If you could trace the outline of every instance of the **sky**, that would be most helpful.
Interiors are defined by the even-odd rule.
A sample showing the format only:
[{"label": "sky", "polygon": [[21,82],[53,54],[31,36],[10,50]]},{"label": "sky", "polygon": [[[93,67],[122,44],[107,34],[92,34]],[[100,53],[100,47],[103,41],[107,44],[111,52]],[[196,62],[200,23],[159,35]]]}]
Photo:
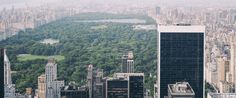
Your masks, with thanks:
[{"label": "sky", "polygon": [[43,4],[53,4],[57,3],[62,4],[68,3],[66,4],[76,4],[74,5],[83,4],[120,4],[138,4],[155,5],[160,4],[170,6],[203,6],[207,7],[209,6],[213,6],[218,7],[216,6],[225,7],[234,7],[236,4],[236,0],[0,0],[0,7],[10,7],[14,6],[15,7],[27,5],[30,6],[35,6]]}]

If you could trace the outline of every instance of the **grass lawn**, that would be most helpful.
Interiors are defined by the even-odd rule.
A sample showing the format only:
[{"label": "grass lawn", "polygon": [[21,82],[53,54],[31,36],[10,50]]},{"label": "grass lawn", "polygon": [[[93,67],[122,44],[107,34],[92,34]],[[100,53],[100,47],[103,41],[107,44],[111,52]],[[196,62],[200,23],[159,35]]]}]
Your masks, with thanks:
[{"label": "grass lawn", "polygon": [[[20,61],[26,61],[39,59],[43,59],[47,60],[50,56],[45,56],[37,55],[25,54],[21,54],[17,56],[17,59]],[[60,61],[65,59],[65,57],[61,55],[54,55],[53,57],[57,60],[55,61]]]}]

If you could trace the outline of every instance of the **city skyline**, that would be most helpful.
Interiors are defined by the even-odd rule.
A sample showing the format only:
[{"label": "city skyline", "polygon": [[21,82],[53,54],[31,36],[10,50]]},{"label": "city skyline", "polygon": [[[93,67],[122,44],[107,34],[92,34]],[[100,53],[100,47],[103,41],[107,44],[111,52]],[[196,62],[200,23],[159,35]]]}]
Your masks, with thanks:
[{"label": "city skyline", "polygon": [[167,95],[167,85],[170,84],[174,84],[175,82],[182,81],[187,81],[192,87],[195,93],[195,97],[198,98],[202,98],[204,95],[204,69],[205,62],[204,58],[205,32],[205,27],[203,26],[170,26],[163,26],[159,25],[158,28],[158,36],[159,40],[158,47],[158,61],[157,82],[159,86],[158,91],[157,93],[161,95],[156,98],[162,98]]},{"label": "city skyline", "polygon": [[[35,1],[27,0],[0,0],[0,8],[13,8],[11,7],[21,8],[25,6],[31,6],[33,7],[45,5],[58,6],[67,6],[85,5],[89,6],[90,5],[97,5],[95,4],[104,5],[109,5],[107,4],[114,5],[138,5],[142,6],[143,4],[146,5],[150,5],[152,6],[159,5],[179,7],[220,7],[229,7],[233,8],[236,3],[236,1],[230,0],[131,0],[127,1],[123,0],[118,0],[114,1],[108,0],[70,0],[64,1],[66,0],[33,0]],[[187,3],[188,5],[185,4]]]},{"label": "city skyline", "polygon": [[0,0],[0,47],[2,51],[4,69],[3,74],[5,98],[65,98],[69,97],[84,98],[168,98],[180,97],[197,98],[232,98],[236,97],[236,9],[235,7],[236,1],[230,0],[155,0],[128,0],[130,1],[120,0],[115,1],[107,0],[67,0],[36,0],[35,2],[28,0]]}]

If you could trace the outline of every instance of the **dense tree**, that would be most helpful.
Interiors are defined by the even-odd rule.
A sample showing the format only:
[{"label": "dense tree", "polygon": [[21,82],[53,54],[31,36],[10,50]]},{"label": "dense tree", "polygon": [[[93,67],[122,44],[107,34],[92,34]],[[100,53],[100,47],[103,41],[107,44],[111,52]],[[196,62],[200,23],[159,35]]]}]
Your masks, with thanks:
[{"label": "dense tree", "polygon": [[[17,54],[23,54],[46,55],[48,56],[53,55],[62,55],[66,58],[62,61],[58,62],[58,77],[62,79],[66,80],[66,82],[71,81],[75,81],[81,85],[86,82],[87,66],[88,64],[92,64],[96,67],[104,69],[105,75],[110,75],[114,73],[120,71],[121,62],[121,58],[122,54],[128,51],[133,51],[135,58],[135,68],[136,72],[144,72],[146,76],[146,87],[151,88],[153,87],[153,82],[155,82],[155,78],[148,76],[151,74],[156,76],[156,62],[157,54],[156,43],[157,39],[155,30],[150,31],[142,30],[133,30],[133,24],[123,23],[82,23],[76,22],[77,20],[92,19],[99,19],[122,18],[130,18],[143,19],[148,20],[146,24],[150,24],[155,23],[152,19],[146,16],[142,15],[119,15],[99,13],[84,13],[86,14],[81,14],[70,17],[65,18],[61,20],[55,21],[37,28],[35,29],[28,29],[24,31],[20,31],[18,35],[12,37],[4,41],[0,42],[0,44],[8,49],[9,56],[13,66],[13,70],[17,70],[17,74],[13,74],[13,82],[17,84],[17,89],[19,89],[22,93],[25,87],[31,87],[36,88],[37,84],[37,78],[40,74],[44,73],[44,68],[47,62],[46,60],[42,60],[26,61],[22,62],[17,60]],[[57,39],[61,42],[53,45],[48,45],[40,43],[40,41],[47,38]],[[107,27],[102,29],[92,29],[90,27],[99,26],[104,25]]]}]

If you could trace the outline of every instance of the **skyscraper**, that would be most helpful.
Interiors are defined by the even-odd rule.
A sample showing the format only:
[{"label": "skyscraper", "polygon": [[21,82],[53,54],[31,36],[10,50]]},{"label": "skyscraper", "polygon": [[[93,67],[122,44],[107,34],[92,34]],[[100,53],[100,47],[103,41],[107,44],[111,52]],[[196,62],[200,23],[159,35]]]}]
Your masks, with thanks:
[{"label": "skyscraper", "polygon": [[53,90],[53,81],[57,79],[57,64],[56,64],[54,59],[53,58],[49,58],[48,63],[47,62],[45,70],[46,78],[46,98],[54,98],[53,95],[54,97]]},{"label": "skyscraper", "polygon": [[101,69],[97,69],[95,75],[96,73],[96,77],[94,74],[94,79],[95,77],[94,81],[93,94],[93,98],[104,98],[105,97],[103,87],[104,89],[104,83],[102,83],[106,81],[103,79],[103,70]]},{"label": "skyscraper", "polygon": [[128,56],[127,55],[123,55],[122,58],[121,72],[126,73],[127,71],[127,62]]},{"label": "skyscraper", "polygon": [[54,58],[49,58],[48,63],[47,62],[45,70],[46,80],[46,98],[60,98],[60,88],[64,86],[64,81],[58,81],[57,78],[57,65]]},{"label": "skyscraper", "polygon": [[6,53],[6,49],[4,49],[4,98],[15,98],[15,86],[16,85],[12,84],[11,75],[11,69],[10,66],[11,68],[10,62],[8,58]]},{"label": "skyscraper", "polygon": [[89,98],[89,92],[88,94],[89,91],[87,87],[78,87],[70,85],[66,86],[61,88],[61,98]]},{"label": "skyscraper", "polygon": [[93,65],[89,64],[91,65],[88,65],[88,71],[87,80],[87,84],[89,91],[89,98],[92,98],[93,96],[92,91],[93,93]]},{"label": "skyscraper", "polygon": [[138,75],[130,75],[129,78],[129,98],[144,98],[144,76],[142,73],[141,75],[137,74]]},{"label": "skyscraper", "polygon": [[60,90],[62,89],[60,88],[64,86],[64,81],[62,80],[63,81],[55,80],[57,81],[53,81],[53,94],[54,94],[53,98],[60,98],[61,94],[60,95],[61,91]]},{"label": "skyscraper", "polygon": [[107,97],[105,98],[144,98],[144,74],[142,73],[115,73],[113,77],[107,80]]},{"label": "skyscraper", "polygon": [[106,88],[107,86],[106,90],[107,94],[106,92],[106,98],[128,98],[128,80],[126,79],[108,79],[106,85],[107,83]]},{"label": "skyscraper", "polygon": [[4,49],[2,48],[0,48],[0,71],[1,69],[0,74],[1,72],[0,81],[0,94],[1,92],[0,98],[3,98],[4,96]]},{"label": "skyscraper", "polygon": [[127,55],[123,55],[122,57],[122,61],[121,70],[123,73],[133,73],[134,71],[134,62],[133,57],[134,59],[133,52],[131,51],[129,51]]},{"label": "skyscraper", "polygon": [[6,54],[6,48],[4,51],[4,84],[12,84],[11,77],[11,69],[10,66],[11,68],[10,62]]},{"label": "skyscraper", "polygon": [[[236,89],[236,43],[235,36],[232,36],[230,44],[231,45],[230,52],[230,71],[229,69],[231,77],[229,77],[230,82],[233,82],[235,86]],[[236,90],[235,91],[236,93]]]},{"label": "skyscraper", "polygon": [[38,79],[38,98],[46,98],[46,81],[45,74],[43,74],[39,76]]},{"label": "skyscraper", "polygon": [[188,81],[189,83],[192,87],[195,92],[195,98],[203,98],[204,92],[203,93],[204,85],[204,38],[205,28],[206,27],[202,26],[179,25],[175,26],[159,26],[158,29],[159,42],[158,55],[158,62],[158,81],[157,79],[158,87],[159,98],[164,98],[164,96],[168,94],[167,91],[168,84],[173,84],[178,81]]}]

